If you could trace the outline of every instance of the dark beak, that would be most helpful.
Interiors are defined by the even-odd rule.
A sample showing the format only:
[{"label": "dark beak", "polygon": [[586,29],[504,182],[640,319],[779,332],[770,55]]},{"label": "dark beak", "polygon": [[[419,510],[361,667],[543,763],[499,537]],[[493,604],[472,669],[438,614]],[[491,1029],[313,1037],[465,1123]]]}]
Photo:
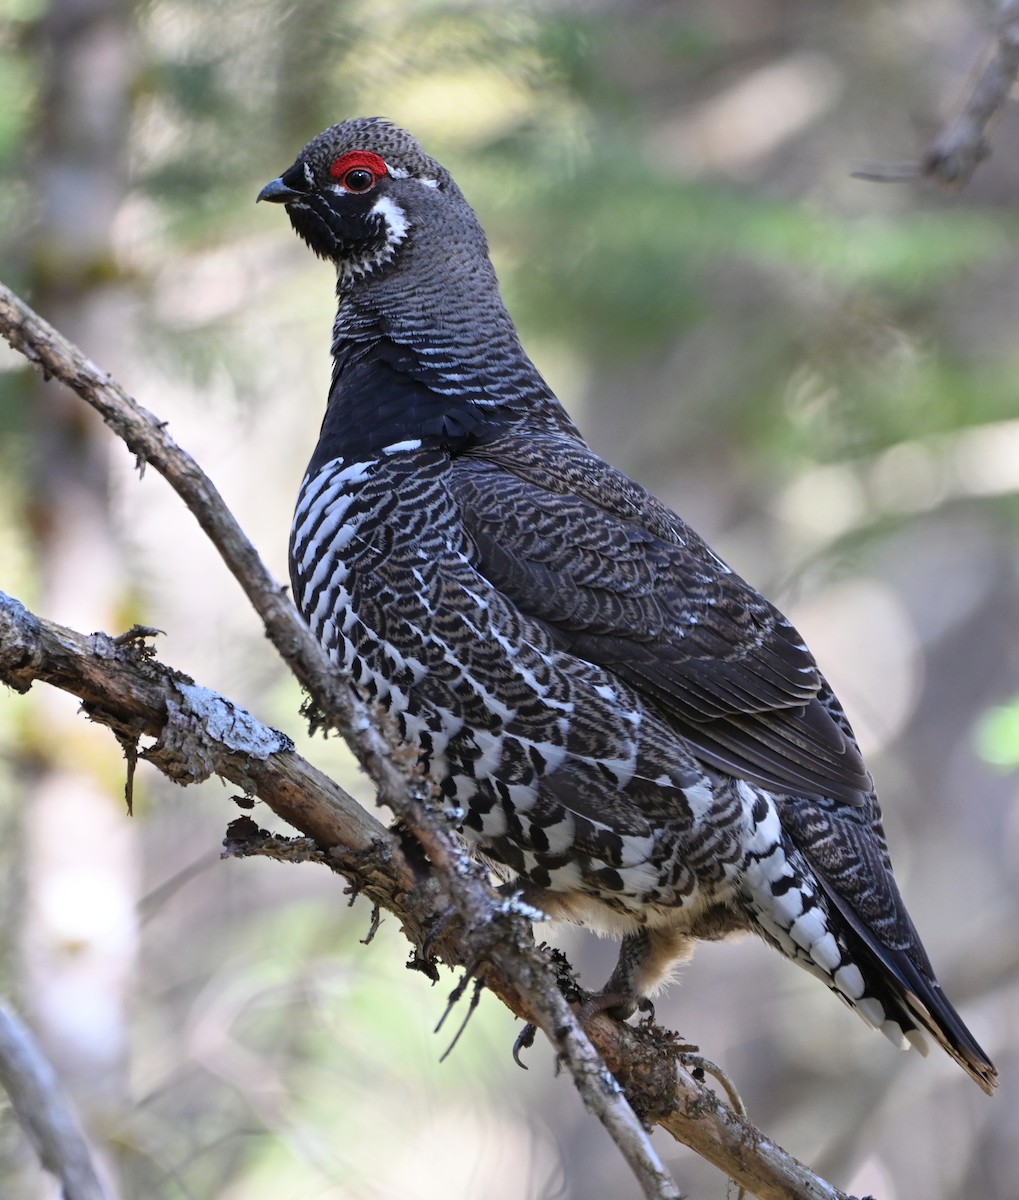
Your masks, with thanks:
[{"label": "dark beak", "polygon": [[264,201],[286,204],[307,195],[307,191],[303,192],[288,186],[282,177],[275,179],[262,188],[257,197],[255,202]]}]

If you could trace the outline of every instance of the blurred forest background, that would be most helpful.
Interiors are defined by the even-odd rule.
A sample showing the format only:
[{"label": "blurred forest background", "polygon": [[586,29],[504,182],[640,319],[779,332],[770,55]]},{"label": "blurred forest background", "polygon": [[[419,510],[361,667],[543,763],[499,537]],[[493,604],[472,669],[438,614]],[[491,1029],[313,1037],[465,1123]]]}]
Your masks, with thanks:
[{"label": "blurred forest background", "polygon": [[[882,792],[898,878],[947,990],[1001,1070],[1003,1086],[989,1101],[943,1056],[898,1055],[814,981],[756,943],[703,946],[657,1013],[734,1076],[756,1124],[841,1187],[882,1200],[1014,1200],[1019,1172],[1019,555],[1019,109],[1008,107],[992,131],[993,155],[963,192],[859,181],[854,167],[917,158],[960,100],[990,41],[990,6],[953,0],[817,4],[811,0],[444,2],[437,0],[0,0],[0,275],[123,383],[209,471],[281,580],[292,504],[325,404],[334,279],[255,195],[320,128],[354,114],[383,114],[410,128],[453,172],[486,225],[509,305],[530,351],[598,449],[664,497],[799,625],[855,720]],[[488,997],[447,1063],[433,1030],[451,986],[404,971],[408,951],[392,921],[364,948],[371,910],[318,868],[217,858],[225,824],[237,813],[220,783],[180,791],[141,768],[133,821],[124,816],[124,762],[114,739],[75,715],[76,703],[37,686],[28,698],[0,693],[0,985],[30,1021],[71,1089],[123,1198],[614,1200],[637,1192],[615,1150],[539,1046],[524,1075],[509,1058],[516,1024]],[[85,630],[159,626],[158,656],[250,708],[361,796],[367,793],[342,746],[303,737],[299,693],[191,517],[152,471],[139,480],[128,454],[75,399],[0,356],[0,586],[47,616]],[[53,1196],[8,1109],[0,1107],[0,1193],[8,1200]],[[726,1196],[724,1177],[658,1133],[655,1141],[683,1188],[698,1198]],[[569,929],[555,935],[592,986],[608,976],[615,948]]]}]

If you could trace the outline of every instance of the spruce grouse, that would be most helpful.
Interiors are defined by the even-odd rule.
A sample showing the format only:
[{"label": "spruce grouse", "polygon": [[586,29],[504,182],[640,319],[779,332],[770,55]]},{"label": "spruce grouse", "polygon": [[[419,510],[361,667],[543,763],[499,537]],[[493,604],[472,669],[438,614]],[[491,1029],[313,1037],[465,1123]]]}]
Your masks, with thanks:
[{"label": "spruce grouse", "polygon": [[940,989],[892,875],[877,797],[846,717],[795,628],[666,506],[592,452],[527,355],[501,300],[482,228],[453,179],[408,133],[379,118],[334,125],[313,139],[258,199],[284,204],[296,233],[337,268],[339,305],[332,340],[333,373],[321,435],[300,489],[291,537],[291,573],[296,603],[339,671],[394,719],[468,841],[543,911],[623,938],[620,961],[606,990],[626,1012],[656,987],[697,940],[751,931],[808,970],[894,1043],[926,1050],[927,1032],[989,1093],[997,1082],[995,1069]]}]

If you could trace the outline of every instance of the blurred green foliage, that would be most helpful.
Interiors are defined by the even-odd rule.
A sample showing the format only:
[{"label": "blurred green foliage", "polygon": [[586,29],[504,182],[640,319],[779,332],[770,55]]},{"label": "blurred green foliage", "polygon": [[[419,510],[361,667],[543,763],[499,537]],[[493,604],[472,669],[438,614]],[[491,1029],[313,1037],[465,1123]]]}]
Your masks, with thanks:
[{"label": "blurred green foliage", "polygon": [[1001,768],[1012,770],[1019,768],[1019,698],[1008,704],[993,707],[984,716],[977,729],[977,741],[982,756],[990,763]]}]

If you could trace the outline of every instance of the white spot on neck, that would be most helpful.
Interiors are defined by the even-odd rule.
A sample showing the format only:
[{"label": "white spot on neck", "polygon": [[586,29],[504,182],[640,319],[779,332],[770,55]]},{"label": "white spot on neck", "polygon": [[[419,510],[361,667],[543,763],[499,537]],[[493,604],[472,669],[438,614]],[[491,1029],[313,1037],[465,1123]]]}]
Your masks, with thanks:
[{"label": "white spot on neck", "polygon": [[378,198],[370,210],[384,219],[389,232],[388,242],[390,247],[401,244],[405,239],[410,228],[410,223],[404,211],[391,197],[383,195]]}]

